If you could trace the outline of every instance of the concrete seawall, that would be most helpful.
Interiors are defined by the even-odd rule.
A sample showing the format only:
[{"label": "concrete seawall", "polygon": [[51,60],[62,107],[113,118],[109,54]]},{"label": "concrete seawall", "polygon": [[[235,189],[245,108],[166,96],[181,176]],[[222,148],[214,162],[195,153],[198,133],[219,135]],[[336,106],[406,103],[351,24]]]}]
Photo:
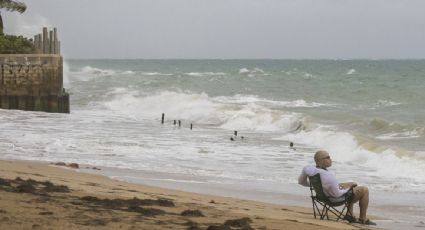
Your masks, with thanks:
[{"label": "concrete seawall", "polygon": [[0,108],[5,109],[15,109],[33,111],[42,111],[49,112],[70,113],[69,95],[63,87],[63,58],[58,54],[0,54]]}]

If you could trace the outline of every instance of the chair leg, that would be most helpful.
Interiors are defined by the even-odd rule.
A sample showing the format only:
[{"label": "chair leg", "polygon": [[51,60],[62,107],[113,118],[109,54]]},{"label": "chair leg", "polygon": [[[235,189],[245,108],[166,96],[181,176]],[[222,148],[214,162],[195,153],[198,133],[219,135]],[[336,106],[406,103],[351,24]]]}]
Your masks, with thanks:
[{"label": "chair leg", "polygon": [[329,220],[329,216],[328,213],[330,209],[330,206],[327,206],[326,211],[326,216],[327,220]]},{"label": "chair leg", "polygon": [[337,217],[337,221],[340,219],[342,219],[344,214],[345,209],[347,208],[347,212],[348,210],[348,209],[346,205],[345,205],[342,210],[343,211],[339,212],[339,215]]},{"label": "chair leg", "polygon": [[323,220],[326,215],[327,217],[327,214],[328,210],[327,205],[323,205],[323,207],[321,213],[321,220]]},{"label": "chair leg", "polygon": [[315,204],[313,197],[312,199],[312,203],[313,207],[314,217],[316,220],[316,209],[317,207],[316,202]]},{"label": "chair leg", "polygon": [[347,209],[346,215],[354,216],[352,212],[350,211],[348,207],[349,207],[350,203],[348,202],[344,205],[346,205]]},{"label": "chair leg", "polygon": [[[318,209],[316,209],[318,214],[321,220],[322,219],[323,219],[322,215],[323,217],[323,210],[320,209],[316,203],[316,208]],[[320,203],[322,206],[324,205]]]},{"label": "chair leg", "polygon": [[[336,221],[338,221],[341,219],[350,212],[348,208],[349,203],[345,203],[341,211],[333,206],[328,205],[328,204],[316,199],[312,198],[313,212],[315,220],[319,216],[321,220],[327,219],[327,220],[331,219],[329,217],[329,212],[330,212],[336,216]],[[321,205],[321,207],[318,206]]]}]

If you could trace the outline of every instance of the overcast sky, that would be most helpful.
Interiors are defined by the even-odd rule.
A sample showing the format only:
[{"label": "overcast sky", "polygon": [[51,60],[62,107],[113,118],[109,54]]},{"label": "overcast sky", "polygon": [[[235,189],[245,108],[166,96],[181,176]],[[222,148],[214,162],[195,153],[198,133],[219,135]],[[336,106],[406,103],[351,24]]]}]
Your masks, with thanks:
[{"label": "overcast sky", "polygon": [[314,59],[389,58],[425,58],[425,0],[117,0],[21,0],[27,4],[27,11],[23,14],[2,11],[6,33],[31,36],[39,31],[45,25],[58,28],[62,51],[65,58],[216,58],[224,59],[233,58]]}]

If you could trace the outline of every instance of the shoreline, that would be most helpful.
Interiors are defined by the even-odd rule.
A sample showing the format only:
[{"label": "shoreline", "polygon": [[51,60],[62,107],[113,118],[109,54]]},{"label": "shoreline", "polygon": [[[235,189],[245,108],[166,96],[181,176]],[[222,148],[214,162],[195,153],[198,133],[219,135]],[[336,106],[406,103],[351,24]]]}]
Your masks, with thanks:
[{"label": "shoreline", "polygon": [[[203,194],[236,198],[261,202],[277,205],[300,207],[305,208],[312,213],[311,206],[310,192],[308,187],[304,187],[297,184],[290,184],[277,188],[281,192],[276,192],[276,188],[273,190],[266,190],[258,189],[258,186],[246,182],[242,183],[227,182],[219,183],[210,183],[212,178],[171,173],[163,173],[141,170],[121,169],[106,167],[102,167],[102,171],[95,171],[88,169],[81,169],[85,172],[108,176],[108,177],[126,181],[131,183],[142,184],[156,187]],[[423,194],[411,193],[404,197],[405,193],[376,191],[372,189],[370,194],[371,198],[368,213],[368,217],[377,222],[380,228],[391,229],[420,229],[425,227],[425,221],[421,215],[425,210],[425,206],[419,206],[417,201],[423,199]],[[358,203],[356,203],[354,209],[355,216],[358,216]],[[272,183],[262,182],[263,186],[274,186]]]},{"label": "shoreline", "polygon": [[[41,195],[37,193],[17,193],[1,189],[0,210],[1,221],[0,226],[15,226],[16,230],[27,226],[36,229],[43,229],[49,227],[65,226],[69,229],[114,229],[118,226],[128,229],[133,229],[137,227],[148,227],[152,229],[188,229],[188,224],[193,225],[193,229],[205,229],[209,226],[222,224],[229,220],[249,218],[249,225],[254,229],[354,229],[368,227],[351,225],[342,222],[315,220],[310,208],[282,205],[276,205],[257,201],[187,192],[150,186],[111,179],[105,176],[80,171],[43,162],[6,160],[0,160],[0,170],[2,179],[12,180],[19,176],[22,180],[49,181],[56,185],[68,186],[70,193],[52,193]],[[142,216],[129,213],[122,209],[113,209],[101,208],[81,202],[81,197],[98,197],[95,199],[131,199],[135,197],[142,199],[165,199],[173,201],[176,207],[152,207],[161,210],[166,213],[154,216]],[[179,214],[186,210],[191,210],[195,208],[202,213],[204,217],[184,216]],[[141,217],[144,221],[132,221]],[[15,205],[20,202],[26,205]],[[47,203],[44,199],[49,199]]]}]

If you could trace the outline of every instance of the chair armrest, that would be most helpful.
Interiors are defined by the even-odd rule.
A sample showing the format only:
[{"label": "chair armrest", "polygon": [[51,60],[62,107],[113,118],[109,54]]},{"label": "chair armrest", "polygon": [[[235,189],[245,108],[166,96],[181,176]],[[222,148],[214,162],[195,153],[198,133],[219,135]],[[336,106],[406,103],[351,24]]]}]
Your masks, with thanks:
[{"label": "chair armrest", "polygon": [[354,195],[354,190],[353,192],[354,187],[358,186],[356,184],[355,186],[351,186],[348,191],[344,194],[345,199],[351,201],[351,199],[352,199]]}]

